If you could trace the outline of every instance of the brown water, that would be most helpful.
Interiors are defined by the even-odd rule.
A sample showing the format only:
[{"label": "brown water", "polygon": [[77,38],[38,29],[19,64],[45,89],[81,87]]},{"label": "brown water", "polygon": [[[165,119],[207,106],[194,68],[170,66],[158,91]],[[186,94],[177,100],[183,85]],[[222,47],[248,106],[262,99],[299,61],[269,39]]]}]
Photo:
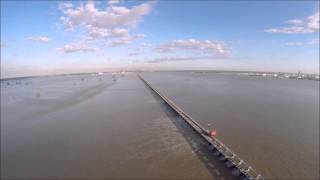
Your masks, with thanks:
[{"label": "brown water", "polygon": [[139,80],[135,74],[129,74],[124,77],[119,76],[114,84],[110,74],[100,76],[85,75],[79,76],[59,76],[6,81],[1,83],[1,178],[26,179],[47,179],[51,178],[74,179],[132,179],[164,179],[168,178],[183,179],[233,178],[223,164],[208,153],[207,146],[169,109],[163,103],[158,97],[154,96],[146,86]]},{"label": "brown water", "polygon": [[159,73],[144,73],[143,75],[149,83],[162,93],[167,96],[192,117],[205,127],[211,126],[217,130],[219,139],[223,142],[259,172],[267,178],[296,179],[319,179],[319,81],[300,80],[258,77],[243,76],[232,74],[206,73],[178,72],[176,73],[163,72]]}]

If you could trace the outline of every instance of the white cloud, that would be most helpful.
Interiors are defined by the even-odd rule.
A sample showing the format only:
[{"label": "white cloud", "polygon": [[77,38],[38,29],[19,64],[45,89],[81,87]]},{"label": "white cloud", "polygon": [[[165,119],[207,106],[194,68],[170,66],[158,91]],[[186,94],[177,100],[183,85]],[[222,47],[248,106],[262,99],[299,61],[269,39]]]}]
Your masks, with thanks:
[{"label": "white cloud", "polygon": [[306,43],[300,42],[289,42],[285,43],[285,45],[290,46],[301,46],[305,44]]},{"label": "white cloud", "polygon": [[287,23],[292,25],[292,26],[280,28],[274,28],[266,29],[263,31],[270,33],[276,33],[291,34],[295,34],[310,33],[319,32],[320,27],[319,24],[319,12],[316,13],[306,18],[302,19],[296,19],[288,20]]},{"label": "white cloud", "polygon": [[147,47],[152,47],[152,44],[150,43],[142,43],[141,46],[142,47],[146,48]]},{"label": "white cloud", "polygon": [[304,24],[304,21],[300,19],[290,19],[292,20],[288,20],[287,23],[290,24],[294,25],[295,26],[300,26]]},{"label": "white cloud", "polygon": [[296,34],[311,33],[316,31],[303,27],[293,26],[295,27],[287,27],[279,29],[274,28],[268,29],[267,29],[264,31],[270,33],[274,33],[291,34]]},{"label": "white cloud", "polygon": [[58,48],[58,52],[59,51],[69,54],[69,53],[80,52],[97,52],[99,49],[98,48],[86,46],[85,44],[78,43],[75,43],[71,44],[67,44],[62,47],[63,48]]},{"label": "white cloud", "polygon": [[94,27],[90,25],[87,25],[85,28],[86,33],[87,31],[88,39],[93,40],[101,38],[110,38],[108,39],[115,38],[119,38],[128,37],[132,36],[129,33],[128,29],[123,28],[105,29]]},{"label": "white cloud", "polygon": [[30,36],[32,37],[28,37],[25,39],[29,41],[42,42],[48,42],[52,40],[48,37],[46,36]]},{"label": "white cloud", "polygon": [[131,51],[126,55],[129,56],[136,56],[141,54],[146,50],[144,49],[152,47],[152,44],[148,43],[142,43],[139,45],[140,46],[136,48]]},{"label": "white cloud", "polygon": [[119,0],[108,0],[108,3],[110,6],[121,3],[121,1]]},{"label": "white cloud", "polygon": [[284,45],[291,46],[296,46],[311,45],[319,45],[320,40],[316,38],[309,41],[305,42],[288,42]]},{"label": "white cloud", "polygon": [[108,44],[113,47],[124,45],[130,44],[132,40],[132,38],[120,38],[122,39],[118,39],[111,41],[112,42]]},{"label": "white cloud", "polygon": [[67,31],[74,31],[78,29],[86,34],[88,40],[102,40],[106,42],[105,44],[112,46],[117,46],[121,45],[130,44],[134,40],[145,36],[141,34],[131,35],[129,31],[133,27],[137,26],[141,19],[151,11],[154,2],[146,2],[136,6],[130,7],[120,6],[120,1],[114,0],[108,2],[108,7],[102,11],[95,6],[94,2],[90,1],[77,7],[70,3],[66,3],[60,4],[59,8],[64,14],[60,19],[64,25]]},{"label": "white cloud", "polygon": [[285,43],[285,45],[290,46],[301,46],[305,44],[302,42],[287,42],[289,43]]},{"label": "white cloud", "polygon": [[160,45],[155,48],[156,51],[162,53],[175,52],[179,50],[190,50],[195,52],[208,54],[215,55],[225,55],[228,53],[224,44],[220,42],[215,42],[208,40],[199,40],[191,39],[187,39],[185,40],[175,40],[172,42],[167,43],[163,44]]},{"label": "white cloud", "polygon": [[186,56],[188,57],[182,56],[167,56],[156,58],[149,60],[147,61],[150,63],[159,63],[164,62],[181,61],[187,61],[204,60],[221,59],[223,59],[223,57],[220,57],[220,58],[216,56],[212,56],[212,55],[210,56]]},{"label": "white cloud", "polygon": [[133,51],[128,53],[127,55],[130,56],[136,56],[141,54],[141,52],[137,50],[135,50]]},{"label": "white cloud", "polygon": [[141,34],[137,34],[133,36],[135,39],[141,39],[146,37],[146,35],[144,34],[139,33]]},{"label": "white cloud", "polygon": [[316,39],[312,39],[312,40],[308,42],[308,44],[313,45],[319,45],[320,43],[320,39],[318,38],[314,38]]},{"label": "white cloud", "polygon": [[[172,62],[173,61],[185,61],[204,60],[223,59],[228,58],[229,51],[227,49],[224,43],[223,42],[219,42],[208,40],[185,39],[181,40],[175,40],[171,42],[162,44],[159,45],[154,48],[155,51],[161,53],[169,53],[170,55],[160,57],[148,60],[149,63]],[[177,55],[180,53],[185,53],[183,52],[187,52],[188,55],[183,55],[185,56]],[[173,53],[179,53],[173,55],[171,54]]]},{"label": "white cloud", "polygon": [[308,17],[307,20],[307,24],[306,26],[310,29],[316,31],[314,32],[318,32],[320,28],[320,19],[319,15],[320,16],[319,12],[318,12],[313,15]]}]

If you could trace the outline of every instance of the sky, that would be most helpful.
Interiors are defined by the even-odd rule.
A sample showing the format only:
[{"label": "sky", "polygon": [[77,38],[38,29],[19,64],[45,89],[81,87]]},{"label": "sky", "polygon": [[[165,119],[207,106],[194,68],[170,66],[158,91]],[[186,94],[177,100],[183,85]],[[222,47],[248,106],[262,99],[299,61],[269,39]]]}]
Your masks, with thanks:
[{"label": "sky", "polygon": [[99,1],[17,1],[1,0],[1,78],[50,74],[92,72],[122,70],[217,70],[250,71],[291,72],[319,73],[319,1],[180,1],[159,0],[151,1],[125,1],[121,0]]}]

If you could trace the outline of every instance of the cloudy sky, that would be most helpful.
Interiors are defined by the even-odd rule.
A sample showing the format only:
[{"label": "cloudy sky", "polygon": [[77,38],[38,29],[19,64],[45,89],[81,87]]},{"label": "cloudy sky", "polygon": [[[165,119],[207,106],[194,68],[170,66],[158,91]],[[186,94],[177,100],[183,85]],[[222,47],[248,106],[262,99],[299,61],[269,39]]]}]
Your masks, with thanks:
[{"label": "cloudy sky", "polygon": [[272,71],[319,73],[319,1],[307,1],[281,2],[271,1],[259,2],[231,1],[227,2],[217,1],[123,1],[113,0],[111,1],[77,1],[73,2],[43,1],[1,1],[1,78],[15,76],[117,70],[121,69],[166,70],[200,69],[229,70]]}]

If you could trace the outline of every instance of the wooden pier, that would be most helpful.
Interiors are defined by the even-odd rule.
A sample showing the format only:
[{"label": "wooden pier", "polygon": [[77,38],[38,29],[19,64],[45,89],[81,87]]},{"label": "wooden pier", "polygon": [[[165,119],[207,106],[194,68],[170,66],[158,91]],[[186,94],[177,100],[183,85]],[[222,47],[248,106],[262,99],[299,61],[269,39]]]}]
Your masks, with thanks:
[{"label": "wooden pier", "polygon": [[170,107],[190,126],[192,127],[194,131],[200,135],[208,144],[210,151],[212,151],[214,155],[219,156],[221,160],[225,161],[225,164],[229,167],[233,174],[241,177],[245,179],[258,180],[264,180],[263,176],[259,174],[250,166],[243,160],[219,140],[215,137],[211,137],[208,130],[202,127],[186,113],[181,109],[173,102],[168,98],[160,93],[155,89],[138,73],[138,76],[146,85],[148,87],[156,94]]}]

